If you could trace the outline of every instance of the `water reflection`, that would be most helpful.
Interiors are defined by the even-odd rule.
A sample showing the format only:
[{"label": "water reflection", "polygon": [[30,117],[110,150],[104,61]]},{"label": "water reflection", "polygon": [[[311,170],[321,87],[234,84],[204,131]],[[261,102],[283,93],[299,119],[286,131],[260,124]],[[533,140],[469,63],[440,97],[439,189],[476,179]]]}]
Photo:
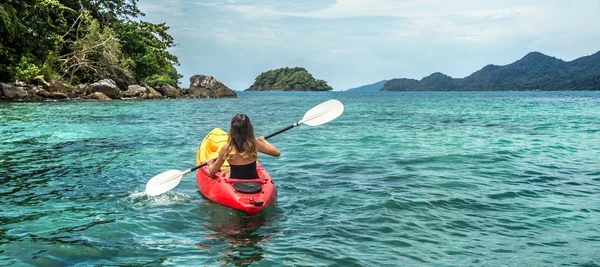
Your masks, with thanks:
[{"label": "water reflection", "polygon": [[249,217],[242,213],[223,207],[215,207],[208,212],[209,218],[207,218],[204,224],[205,228],[209,230],[206,236],[206,242],[214,245],[212,246],[200,243],[195,244],[199,248],[213,250],[217,250],[221,258],[220,262],[225,265],[246,266],[264,259],[264,248],[265,242],[269,240],[271,233],[269,226],[276,217],[272,208],[266,210],[255,216]]}]

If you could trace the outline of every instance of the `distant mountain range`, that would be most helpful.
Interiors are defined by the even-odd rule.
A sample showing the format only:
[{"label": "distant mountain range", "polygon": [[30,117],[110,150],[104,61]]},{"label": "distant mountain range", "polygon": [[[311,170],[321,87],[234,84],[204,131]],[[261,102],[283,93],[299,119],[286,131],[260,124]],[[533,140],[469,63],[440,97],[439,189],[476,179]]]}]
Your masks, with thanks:
[{"label": "distant mountain range", "polygon": [[387,81],[388,80],[383,80],[372,84],[364,85],[359,87],[347,89],[346,91],[351,92],[375,92],[381,90],[384,85]]},{"label": "distant mountain range", "polygon": [[430,75],[420,80],[403,78],[388,80],[379,91],[485,91],[532,90],[600,90],[600,51],[592,55],[579,58],[568,62],[537,52],[531,52],[518,61],[504,66],[488,65],[464,78],[454,78],[438,72]]}]

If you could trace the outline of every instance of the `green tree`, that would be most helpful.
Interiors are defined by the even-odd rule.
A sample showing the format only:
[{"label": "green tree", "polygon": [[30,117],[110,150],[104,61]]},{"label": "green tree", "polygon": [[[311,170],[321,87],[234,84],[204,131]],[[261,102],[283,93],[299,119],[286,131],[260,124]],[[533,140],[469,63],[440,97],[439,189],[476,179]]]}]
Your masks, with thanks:
[{"label": "green tree", "polygon": [[71,48],[72,52],[58,57],[58,59],[63,76],[67,76],[69,82],[80,81],[74,79],[80,79],[84,81],[92,81],[101,78],[109,78],[115,81],[119,87],[126,87],[131,83],[133,79],[124,56],[121,50],[121,44],[111,28],[107,27],[101,30],[99,22],[96,19],[92,18],[88,11],[84,10],[78,20],[79,24],[76,28],[80,29],[86,34],[72,42]]},{"label": "green tree", "polygon": [[136,81],[140,83],[145,83],[151,86],[156,86],[164,84],[168,84],[177,87],[177,80],[182,77],[177,71],[173,65],[180,65],[177,58],[166,50],[174,46],[174,40],[166,31],[170,28],[163,23],[159,24],[154,24],[142,21],[129,21],[127,22],[119,23],[115,25],[115,31],[119,36],[124,54],[128,56],[131,68],[134,74]]}]

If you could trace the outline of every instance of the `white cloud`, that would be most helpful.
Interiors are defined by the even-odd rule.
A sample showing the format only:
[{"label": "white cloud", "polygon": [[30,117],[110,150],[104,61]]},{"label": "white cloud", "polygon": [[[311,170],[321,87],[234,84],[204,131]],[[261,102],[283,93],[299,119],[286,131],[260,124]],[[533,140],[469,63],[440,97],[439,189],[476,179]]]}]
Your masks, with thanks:
[{"label": "white cloud", "polygon": [[[405,1],[385,0],[338,0],[333,4],[318,10],[303,12],[294,12],[280,11],[269,5],[240,5],[228,4],[220,5],[221,8],[236,12],[250,20],[272,20],[289,17],[312,19],[334,20],[339,19],[365,19],[379,17],[387,17],[405,20],[404,27],[400,32],[414,36],[415,33],[446,34],[449,39],[479,42],[493,42],[505,37],[513,35],[541,35],[555,32],[557,28],[562,29],[573,28],[579,32],[579,22],[586,19],[591,23],[600,23],[597,1],[578,1],[579,5],[564,1],[489,1],[473,0],[455,1],[433,0],[409,0]],[[390,33],[388,25],[381,25],[380,32],[385,33]],[[585,29],[591,30],[589,26]]]},{"label": "white cloud", "polygon": [[[181,50],[173,50],[182,61],[182,69],[208,69],[220,77],[251,77],[268,68],[297,65],[309,67],[314,76],[330,81],[336,89],[344,89],[351,79],[362,80],[401,77],[420,78],[438,70],[454,77],[463,77],[489,63],[502,64],[513,62],[530,51],[538,51],[567,60],[597,52],[600,46],[600,31],[596,30],[600,22],[600,2],[596,0],[495,0],[464,0],[458,1],[430,0],[338,0],[327,3],[321,0],[285,1],[228,0],[224,1],[147,0],[140,3],[140,8],[154,22],[167,22],[176,41],[182,43]],[[237,81],[244,85],[250,81]],[[191,58],[203,58],[195,62]]]}]

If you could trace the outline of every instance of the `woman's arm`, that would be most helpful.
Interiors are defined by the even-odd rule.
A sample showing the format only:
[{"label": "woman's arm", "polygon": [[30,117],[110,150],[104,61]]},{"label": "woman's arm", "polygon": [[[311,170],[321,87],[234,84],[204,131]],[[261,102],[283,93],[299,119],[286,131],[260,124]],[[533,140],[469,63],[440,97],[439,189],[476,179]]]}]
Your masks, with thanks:
[{"label": "woman's arm", "polygon": [[263,137],[258,137],[256,140],[257,150],[262,153],[276,157],[280,157],[280,152],[278,148],[271,144]]},{"label": "woman's arm", "polygon": [[213,176],[218,172],[225,161],[226,160],[226,156],[225,154],[227,149],[225,148],[229,145],[225,145],[220,149],[218,157],[216,159],[212,159],[208,161],[208,169],[211,176]]}]

